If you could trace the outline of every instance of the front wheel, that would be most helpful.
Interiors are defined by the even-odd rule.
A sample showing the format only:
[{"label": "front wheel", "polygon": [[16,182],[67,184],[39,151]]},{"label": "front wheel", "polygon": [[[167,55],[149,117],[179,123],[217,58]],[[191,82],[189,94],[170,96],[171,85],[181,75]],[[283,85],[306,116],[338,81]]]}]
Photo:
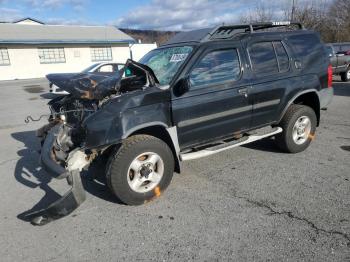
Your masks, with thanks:
[{"label": "front wheel", "polygon": [[314,137],[316,129],[317,122],[317,118],[315,113],[313,109],[307,106],[303,105],[291,105],[288,109],[282,120],[280,123],[280,125],[284,131],[276,136],[276,140],[277,144],[283,151],[291,153],[297,153],[305,150],[310,144]]},{"label": "front wheel", "polygon": [[341,73],[341,80],[345,82],[346,82],[350,81],[350,67],[348,67],[346,71],[346,72]]},{"label": "front wheel", "polygon": [[125,140],[117,152],[111,156],[108,166],[106,175],[107,184],[113,193],[124,203],[130,205],[139,205],[149,201],[158,196],[167,188],[171,181],[174,169],[174,158],[171,150],[167,144],[161,140],[155,137],[147,135],[136,135]]}]

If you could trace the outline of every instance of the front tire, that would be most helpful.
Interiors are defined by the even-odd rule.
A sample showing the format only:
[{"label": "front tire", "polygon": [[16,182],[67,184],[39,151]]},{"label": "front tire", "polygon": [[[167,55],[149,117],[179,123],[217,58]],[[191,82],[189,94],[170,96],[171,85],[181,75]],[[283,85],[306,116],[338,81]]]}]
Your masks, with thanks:
[{"label": "front tire", "polygon": [[341,79],[343,82],[347,82],[350,81],[350,67],[348,67],[346,71],[346,72],[341,73]]},{"label": "front tire", "polygon": [[290,153],[297,153],[305,150],[310,144],[314,137],[316,129],[317,122],[317,118],[315,113],[313,109],[307,106],[303,105],[291,105],[288,109],[279,125],[283,128],[283,132],[277,135],[276,138],[277,145],[284,151]]},{"label": "front tire", "polygon": [[149,201],[158,196],[167,188],[171,181],[174,170],[174,158],[171,150],[167,144],[161,140],[155,137],[147,135],[135,135],[125,140],[117,152],[112,155],[109,162],[106,176],[107,184],[114,195],[125,204],[132,205],[139,205]]}]

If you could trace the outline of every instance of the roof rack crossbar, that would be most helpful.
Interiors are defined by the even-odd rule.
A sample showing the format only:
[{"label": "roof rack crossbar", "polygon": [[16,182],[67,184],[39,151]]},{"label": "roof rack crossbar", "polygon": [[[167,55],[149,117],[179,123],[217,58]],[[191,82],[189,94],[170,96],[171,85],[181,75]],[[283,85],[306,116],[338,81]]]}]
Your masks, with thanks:
[{"label": "roof rack crossbar", "polygon": [[248,33],[246,32],[252,33],[255,31],[264,29],[280,27],[286,27],[297,26],[297,29],[300,30],[304,29],[304,28],[301,23],[297,22],[291,22],[287,21],[285,22],[278,22],[256,23],[252,24],[232,25],[224,25],[216,27],[213,31],[209,33],[207,37],[206,37],[201,41],[205,41],[219,39],[227,39],[231,38],[235,35],[241,33]]}]

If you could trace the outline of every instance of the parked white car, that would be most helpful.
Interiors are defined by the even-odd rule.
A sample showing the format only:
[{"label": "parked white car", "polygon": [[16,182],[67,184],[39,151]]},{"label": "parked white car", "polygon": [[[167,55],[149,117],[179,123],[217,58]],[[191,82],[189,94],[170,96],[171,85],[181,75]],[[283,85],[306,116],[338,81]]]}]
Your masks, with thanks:
[{"label": "parked white car", "polygon": [[[105,62],[103,63],[96,63],[92,65],[80,72],[81,73],[90,73],[107,74],[107,75],[116,73],[124,67],[124,64],[119,63],[115,63]],[[49,86],[50,88],[50,93],[57,94],[68,94],[68,93],[57,86],[50,82]]]}]

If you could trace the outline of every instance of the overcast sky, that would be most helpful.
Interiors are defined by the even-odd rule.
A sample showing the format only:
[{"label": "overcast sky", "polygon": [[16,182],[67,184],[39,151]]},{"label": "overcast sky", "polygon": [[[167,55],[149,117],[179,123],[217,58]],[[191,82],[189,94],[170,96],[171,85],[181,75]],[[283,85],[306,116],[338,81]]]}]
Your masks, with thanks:
[{"label": "overcast sky", "polygon": [[[58,24],[116,25],[120,27],[142,29],[179,30],[186,30],[211,26],[223,23],[236,22],[241,18],[250,13],[254,12],[255,7],[259,5],[272,10],[276,15],[276,20],[282,12],[282,8],[290,8],[292,0],[221,0],[113,0],[98,1],[94,0],[0,0],[0,21],[10,21],[26,17],[32,17],[47,23]],[[324,1],[326,0],[295,0],[298,2],[311,2]]]}]

